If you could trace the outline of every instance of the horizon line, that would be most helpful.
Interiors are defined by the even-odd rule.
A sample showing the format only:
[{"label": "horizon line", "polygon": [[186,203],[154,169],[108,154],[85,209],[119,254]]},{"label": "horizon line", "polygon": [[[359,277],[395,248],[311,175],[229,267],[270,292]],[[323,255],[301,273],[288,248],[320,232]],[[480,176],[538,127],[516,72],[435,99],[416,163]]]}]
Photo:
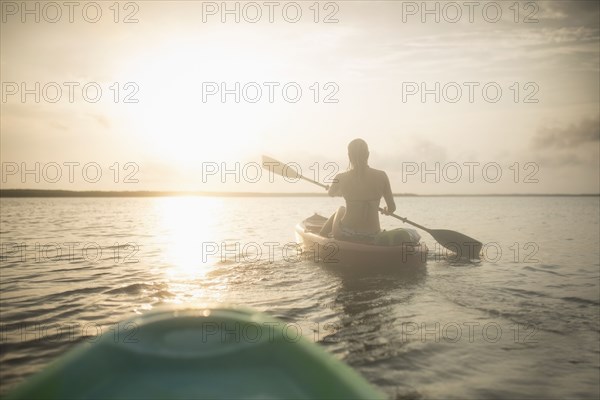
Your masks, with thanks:
[{"label": "horizon line", "polygon": [[[105,191],[100,190],[96,191],[80,191],[56,189],[0,189],[0,198],[4,197],[9,198],[25,198],[42,197],[51,198],[70,197],[74,198],[79,197],[170,197],[189,196],[212,197],[328,197],[327,193],[311,192],[230,192],[194,191],[114,191],[107,190]],[[599,197],[600,193],[470,193],[425,194],[405,193],[393,193],[393,197]]]}]

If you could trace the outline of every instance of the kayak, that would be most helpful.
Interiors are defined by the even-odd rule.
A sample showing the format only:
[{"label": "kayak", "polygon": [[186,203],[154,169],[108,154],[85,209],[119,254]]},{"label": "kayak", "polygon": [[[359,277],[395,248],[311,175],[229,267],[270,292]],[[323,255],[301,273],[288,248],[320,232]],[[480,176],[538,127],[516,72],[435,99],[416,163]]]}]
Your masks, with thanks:
[{"label": "kayak", "polygon": [[325,217],[315,214],[296,225],[295,231],[298,241],[302,243],[303,250],[310,254],[314,254],[314,261],[320,263],[343,267],[372,268],[380,267],[406,270],[407,267],[423,266],[426,262],[428,250],[426,245],[418,241],[405,242],[398,245],[379,245],[354,241],[338,240],[320,235],[319,232],[327,220]]},{"label": "kayak", "polygon": [[208,307],[199,309],[168,309],[155,311],[119,324],[122,335],[115,335],[115,329],[105,333],[96,342],[79,345],[7,395],[6,399],[127,399],[131,398],[146,399],[296,399],[329,398],[380,399],[385,397],[352,369],[328,354],[317,345],[307,341],[298,334],[299,326],[286,323],[246,308]]}]

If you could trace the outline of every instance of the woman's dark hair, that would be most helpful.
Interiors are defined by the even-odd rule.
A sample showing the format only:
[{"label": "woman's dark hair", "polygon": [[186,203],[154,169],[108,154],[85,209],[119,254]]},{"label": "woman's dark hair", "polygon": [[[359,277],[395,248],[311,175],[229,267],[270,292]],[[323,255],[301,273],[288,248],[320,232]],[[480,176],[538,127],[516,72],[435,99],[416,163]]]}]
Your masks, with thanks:
[{"label": "woman's dark hair", "polygon": [[350,163],[351,169],[356,171],[357,173],[361,174],[365,171],[368,166],[368,162],[369,152],[367,143],[362,139],[358,138],[351,141],[348,146],[348,155]]}]

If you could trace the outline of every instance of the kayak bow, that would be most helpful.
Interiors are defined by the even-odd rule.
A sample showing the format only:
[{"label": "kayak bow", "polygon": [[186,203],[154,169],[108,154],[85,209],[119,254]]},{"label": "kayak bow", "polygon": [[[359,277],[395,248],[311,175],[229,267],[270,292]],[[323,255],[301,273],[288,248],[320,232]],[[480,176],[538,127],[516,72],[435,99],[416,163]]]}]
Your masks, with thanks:
[{"label": "kayak bow", "polygon": [[132,333],[117,340],[112,333],[102,336],[96,343],[79,345],[7,395],[7,399],[47,399],[116,398],[173,399],[292,398],[297,399],[330,398],[380,399],[385,397],[353,370],[297,334],[297,329],[291,329],[283,322],[247,309],[215,307],[199,309],[173,309],[157,311],[133,319],[119,325],[133,327]]}]

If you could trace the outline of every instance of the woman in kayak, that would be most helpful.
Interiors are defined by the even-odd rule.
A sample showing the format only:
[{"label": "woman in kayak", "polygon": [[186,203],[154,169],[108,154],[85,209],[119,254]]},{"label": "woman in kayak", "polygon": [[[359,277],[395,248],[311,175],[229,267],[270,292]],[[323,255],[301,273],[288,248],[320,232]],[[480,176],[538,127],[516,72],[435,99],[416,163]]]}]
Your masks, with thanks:
[{"label": "woman in kayak", "polygon": [[342,206],[329,219],[320,232],[321,235],[326,236],[333,232],[333,237],[337,239],[357,241],[372,241],[380,231],[379,214],[379,206],[381,198],[385,199],[387,205],[384,209],[384,213],[393,213],[396,208],[387,174],[383,171],[371,168],[368,164],[369,151],[367,143],[361,139],[355,139],[348,144],[348,155],[350,163],[350,169],[346,172],[338,174],[329,188],[328,192],[330,196],[343,196],[346,202],[346,207]]}]

